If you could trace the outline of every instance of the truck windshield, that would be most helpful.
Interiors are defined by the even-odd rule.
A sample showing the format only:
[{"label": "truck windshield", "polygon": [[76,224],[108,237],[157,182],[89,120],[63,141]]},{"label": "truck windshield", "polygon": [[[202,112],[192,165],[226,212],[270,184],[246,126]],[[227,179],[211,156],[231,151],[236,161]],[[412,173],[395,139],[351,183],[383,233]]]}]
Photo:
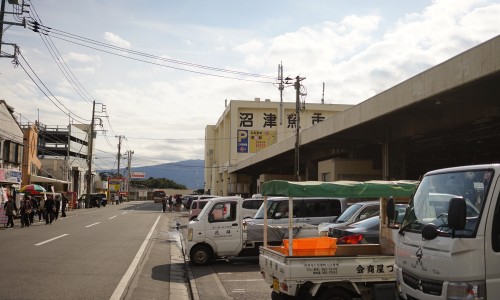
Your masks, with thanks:
[{"label": "truck windshield", "polygon": [[467,220],[465,229],[457,231],[456,235],[462,237],[474,237],[476,233],[481,211],[483,207],[485,198],[488,192],[493,171],[489,170],[471,170],[461,172],[444,173],[429,175],[424,177],[408,207],[402,226],[404,230],[420,232],[424,225],[431,223],[437,226],[441,236],[446,236],[451,235],[451,231],[448,226],[447,216],[449,203],[450,199],[457,197],[462,197],[466,200]]}]

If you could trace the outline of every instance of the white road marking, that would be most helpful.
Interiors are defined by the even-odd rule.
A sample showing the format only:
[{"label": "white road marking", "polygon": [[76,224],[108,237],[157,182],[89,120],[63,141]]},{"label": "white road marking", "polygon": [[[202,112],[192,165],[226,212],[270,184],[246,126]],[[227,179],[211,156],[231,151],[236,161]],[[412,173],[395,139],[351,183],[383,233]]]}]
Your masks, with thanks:
[{"label": "white road marking", "polygon": [[86,228],[88,228],[101,223],[102,222],[97,222],[86,226]]},{"label": "white road marking", "polygon": [[108,219],[112,219],[118,216],[116,216],[116,215],[111,217]]},{"label": "white road marking", "polygon": [[137,267],[146,248],[147,243],[148,244],[161,216],[158,216],[155,222],[149,232],[138,251],[126,272],[123,276],[116,288],[114,292],[110,298],[110,300],[117,300],[121,299],[122,295],[134,273]]},{"label": "white road marking", "polygon": [[64,234],[59,236],[58,236],[48,240],[41,242],[37,244],[35,244],[35,246],[39,246],[44,244],[55,240],[63,237],[68,235],[69,234]]},{"label": "white road marking", "polygon": [[122,214],[126,214],[128,212],[122,212]]}]

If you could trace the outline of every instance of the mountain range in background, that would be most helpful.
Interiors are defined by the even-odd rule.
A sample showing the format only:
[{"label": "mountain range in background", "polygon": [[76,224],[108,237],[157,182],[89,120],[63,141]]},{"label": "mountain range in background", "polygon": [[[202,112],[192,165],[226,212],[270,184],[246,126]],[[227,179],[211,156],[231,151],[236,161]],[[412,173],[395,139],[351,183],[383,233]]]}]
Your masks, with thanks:
[{"label": "mountain range in background", "polygon": [[[155,178],[164,178],[169,179],[179,184],[185,185],[189,189],[204,189],[204,160],[187,160],[177,162],[146,166],[138,167],[132,167],[130,172],[141,172],[145,173],[145,179],[152,177]],[[109,172],[109,170],[101,170],[97,172]]]}]

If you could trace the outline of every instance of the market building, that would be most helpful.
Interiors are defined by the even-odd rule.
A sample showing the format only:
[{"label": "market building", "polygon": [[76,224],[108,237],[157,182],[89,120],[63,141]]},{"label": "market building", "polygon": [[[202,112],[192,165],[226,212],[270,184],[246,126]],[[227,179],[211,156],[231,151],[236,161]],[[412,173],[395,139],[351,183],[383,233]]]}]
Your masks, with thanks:
[{"label": "market building", "polygon": [[[239,111],[230,112],[234,107],[227,109],[215,127],[207,126],[205,160],[207,172],[205,178],[207,186],[213,194],[231,194],[230,185],[245,185],[250,187],[250,193],[259,193],[260,183],[270,179],[293,179],[297,169],[300,181],[313,180],[333,181],[337,180],[394,179],[417,179],[427,171],[439,168],[470,164],[500,162],[500,104],[500,36],[497,36],[390,88],[346,110],[341,110],[337,113],[312,126],[300,128],[298,135],[292,133],[254,153],[249,152],[239,157],[233,149],[238,142]],[[229,115],[234,118],[233,122],[225,122]],[[223,179],[232,184],[220,184]],[[299,161],[295,159],[299,152]]]}]

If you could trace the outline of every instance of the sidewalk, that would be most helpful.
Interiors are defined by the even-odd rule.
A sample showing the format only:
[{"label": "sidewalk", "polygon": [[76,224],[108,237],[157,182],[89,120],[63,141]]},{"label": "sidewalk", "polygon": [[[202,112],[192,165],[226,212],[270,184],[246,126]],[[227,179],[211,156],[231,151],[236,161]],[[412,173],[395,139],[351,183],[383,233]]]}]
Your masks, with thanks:
[{"label": "sidewalk", "polygon": [[[176,234],[174,236],[176,243],[171,243],[171,266],[173,266],[170,271],[171,284],[170,287],[170,299],[196,300],[200,300],[197,290],[196,285],[189,261],[184,254],[185,250],[185,242],[182,233],[183,228],[185,228],[187,224],[187,212],[181,211],[179,217],[174,217],[172,222]],[[186,279],[186,272],[188,277],[188,285],[182,284],[176,284],[176,283]],[[178,221],[180,225],[178,230],[176,224]],[[182,269],[174,266],[183,266]],[[179,212],[175,212],[173,213],[179,214]]]}]

